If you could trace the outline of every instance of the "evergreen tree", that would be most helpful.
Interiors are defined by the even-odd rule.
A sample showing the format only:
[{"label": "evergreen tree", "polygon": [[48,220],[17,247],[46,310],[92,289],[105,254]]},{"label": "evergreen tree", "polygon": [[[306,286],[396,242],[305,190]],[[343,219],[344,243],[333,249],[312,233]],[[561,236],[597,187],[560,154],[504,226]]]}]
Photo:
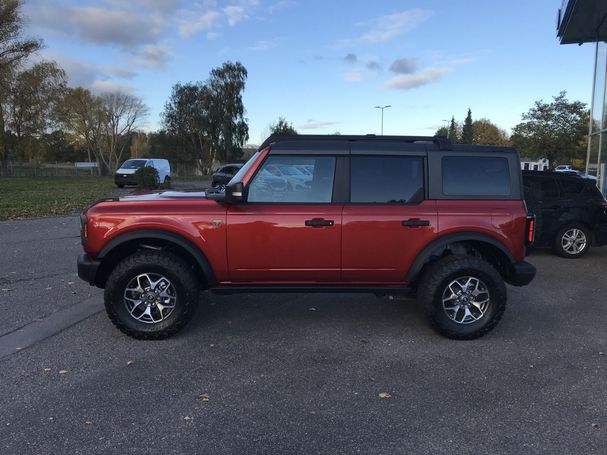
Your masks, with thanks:
[{"label": "evergreen tree", "polygon": [[453,143],[458,143],[458,136],[457,125],[455,121],[455,120],[453,115],[452,117],[449,128],[448,135],[449,140]]},{"label": "evergreen tree", "polygon": [[472,120],[471,114],[471,110],[469,107],[464,123],[462,131],[461,142],[465,144],[472,144],[474,136]]}]

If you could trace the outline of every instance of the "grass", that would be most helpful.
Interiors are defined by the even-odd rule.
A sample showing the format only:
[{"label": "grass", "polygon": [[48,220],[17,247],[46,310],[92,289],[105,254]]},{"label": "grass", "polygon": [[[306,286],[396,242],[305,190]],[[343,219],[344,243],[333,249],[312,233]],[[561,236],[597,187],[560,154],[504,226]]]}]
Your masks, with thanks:
[{"label": "grass", "polygon": [[77,177],[0,177],[0,220],[23,218],[65,215],[79,212],[91,203],[103,196],[111,194],[114,186],[112,177],[100,177],[81,176]]}]

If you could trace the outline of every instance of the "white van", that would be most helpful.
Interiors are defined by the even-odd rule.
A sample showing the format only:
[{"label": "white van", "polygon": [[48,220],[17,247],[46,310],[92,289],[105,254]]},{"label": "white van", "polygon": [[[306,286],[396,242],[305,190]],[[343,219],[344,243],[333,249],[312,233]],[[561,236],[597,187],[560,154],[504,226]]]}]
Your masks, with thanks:
[{"label": "white van", "polygon": [[115,177],[115,182],[117,186],[121,188],[127,185],[135,185],[136,183],[134,176],[135,172],[139,169],[146,166],[155,168],[157,170],[159,177],[159,182],[164,183],[170,181],[171,175],[170,165],[167,159],[137,158],[135,159],[130,159],[125,161],[116,172]]}]

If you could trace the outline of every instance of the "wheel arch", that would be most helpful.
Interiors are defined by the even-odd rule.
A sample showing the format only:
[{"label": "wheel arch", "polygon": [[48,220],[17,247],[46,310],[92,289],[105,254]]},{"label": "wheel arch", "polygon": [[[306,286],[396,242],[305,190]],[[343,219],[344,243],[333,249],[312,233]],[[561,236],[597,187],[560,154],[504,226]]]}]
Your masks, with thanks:
[{"label": "wheel arch", "polygon": [[470,232],[472,233],[458,233],[446,235],[435,240],[423,249],[412,264],[406,276],[406,281],[414,285],[418,282],[427,266],[439,259],[451,254],[464,255],[479,256],[494,266],[506,282],[509,282],[513,273],[512,265],[514,262],[513,256],[505,245],[496,239],[485,234]]},{"label": "wheel arch", "polygon": [[105,283],[116,264],[129,255],[139,250],[144,249],[160,250],[167,249],[191,265],[195,270],[196,276],[200,277],[202,286],[207,287],[216,284],[216,278],[210,263],[205,255],[193,242],[181,235],[168,231],[147,229],[131,232],[120,235],[111,240],[99,253],[96,257],[101,263],[95,278],[95,284],[100,287],[104,287]]}]

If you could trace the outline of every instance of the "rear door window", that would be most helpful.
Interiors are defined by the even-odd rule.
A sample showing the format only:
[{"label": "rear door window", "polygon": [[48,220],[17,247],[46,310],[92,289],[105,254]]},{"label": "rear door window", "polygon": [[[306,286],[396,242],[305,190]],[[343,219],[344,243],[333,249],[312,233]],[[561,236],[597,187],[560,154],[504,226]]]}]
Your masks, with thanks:
[{"label": "rear door window", "polygon": [[561,189],[561,194],[565,197],[569,197],[576,196],[582,193],[584,186],[584,181],[580,178],[560,178],[559,181],[559,185]]},{"label": "rear door window", "polygon": [[351,156],[351,195],[350,199],[352,203],[417,203],[424,199],[423,157],[407,156]]}]

